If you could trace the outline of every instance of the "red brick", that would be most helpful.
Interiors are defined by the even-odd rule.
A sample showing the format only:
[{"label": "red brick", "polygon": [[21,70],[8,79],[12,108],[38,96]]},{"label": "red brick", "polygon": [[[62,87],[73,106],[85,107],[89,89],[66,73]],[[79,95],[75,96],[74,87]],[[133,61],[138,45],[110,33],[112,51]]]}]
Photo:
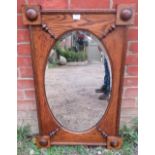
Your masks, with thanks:
[{"label": "red brick", "polygon": [[114,3],[117,4],[124,4],[137,3],[139,1],[135,0],[114,0]]},{"label": "red brick", "polygon": [[135,101],[135,99],[122,99],[122,107],[130,108],[134,108],[136,104]]},{"label": "red brick", "polygon": [[17,13],[21,13],[21,5],[26,4],[25,1],[26,0],[17,0]]},{"label": "red brick", "polygon": [[127,34],[128,41],[137,41],[138,39],[138,29],[136,28],[129,28]]},{"label": "red brick", "polygon": [[[25,99],[21,100],[20,99],[16,101],[18,102],[16,103],[21,104],[28,104],[29,105],[37,103],[33,100],[23,100]],[[22,110],[21,108],[20,110]],[[23,110],[24,110],[24,109],[23,108]]]},{"label": "red brick", "polygon": [[20,77],[19,67],[18,69],[17,67],[17,77]]},{"label": "red brick", "polygon": [[21,67],[23,68],[19,68],[20,72],[20,77],[25,78],[32,78],[33,76],[33,72],[32,67]]},{"label": "red brick", "polygon": [[116,8],[118,4],[132,4],[130,3],[135,4],[136,4],[136,13],[138,9],[138,0],[113,0],[114,2],[113,3],[113,7]]},{"label": "red brick", "polygon": [[137,97],[138,95],[138,89],[136,88],[126,88],[123,96],[129,98]]},{"label": "red brick", "polygon": [[25,97],[28,99],[35,99],[35,91],[33,90],[25,90]]},{"label": "red brick", "polygon": [[[137,108],[138,107],[131,107],[133,108],[126,107],[122,107],[121,110],[121,117],[136,116],[137,116],[138,113]],[[131,118],[132,117],[130,117],[130,118]]]},{"label": "red brick", "polygon": [[42,0],[41,4],[42,2],[42,7],[45,9],[49,8],[54,9],[63,9],[68,8],[68,0]]},{"label": "red brick", "polygon": [[104,8],[109,8],[109,0],[72,0],[71,3],[71,8],[76,9],[81,9],[86,8],[95,9],[99,8],[97,9],[101,8],[99,9]]},{"label": "red brick", "polygon": [[17,18],[17,27],[20,28],[25,28],[27,27],[23,25],[23,22],[22,15],[18,15]]},{"label": "red brick", "polygon": [[17,105],[18,111],[23,110],[21,111],[35,110],[36,110],[36,101],[34,100],[29,100],[31,99],[27,100],[19,100],[17,101]]},{"label": "red brick", "polygon": [[33,5],[42,5],[42,3],[46,0],[28,0],[28,4]]},{"label": "red brick", "polygon": [[30,38],[28,29],[19,29],[18,32],[17,37],[17,41],[20,42],[26,42],[30,41]]},{"label": "red brick", "polygon": [[26,66],[32,66],[32,62],[31,57],[19,57],[17,59],[17,63],[18,67],[21,66],[19,67]]},{"label": "red brick", "polygon": [[133,114],[135,115],[126,115],[128,116],[123,115],[121,116],[120,125],[120,126],[124,126],[122,125],[126,124],[131,127],[133,125],[132,121],[136,116],[137,118],[138,114]]},{"label": "red brick", "polygon": [[130,51],[134,54],[136,54],[138,51],[138,43],[136,42],[132,43],[130,43],[129,50]]},{"label": "red brick", "polygon": [[[18,98],[17,96],[18,102],[18,109],[23,110],[24,112],[25,109],[32,110],[36,110],[35,103],[34,85],[34,81],[32,80],[18,80],[18,93],[17,91]],[[32,78],[33,76],[32,72],[31,59],[30,57],[22,57],[25,56],[30,56],[30,45],[28,44],[18,44],[18,64],[19,66],[18,71],[20,71],[20,76],[23,78]],[[131,89],[138,89],[136,88],[129,88],[129,89],[125,88],[124,96],[127,98],[122,100],[122,107],[123,107],[121,119],[128,120],[132,117],[136,116],[137,115],[136,110],[136,100],[134,99],[134,95],[136,98],[136,91]],[[54,9],[64,9],[68,8],[68,0],[18,0],[17,9],[19,14],[20,12],[21,14],[21,4],[25,4],[23,3],[27,2],[30,4],[37,4],[42,3],[43,9],[49,8]],[[82,9],[87,8],[94,9],[109,8],[109,4],[110,0],[77,0],[70,0],[71,2],[71,8],[76,9]],[[18,28],[23,28],[19,30],[18,31],[18,42],[30,42],[28,28],[27,30],[25,26],[23,26],[22,19],[21,15],[18,15],[18,19],[17,24]],[[136,58],[131,56],[131,55],[127,57],[127,64],[130,65],[137,64],[137,55],[138,47],[137,43],[130,43],[129,49],[131,54],[131,52],[136,55]],[[134,28],[129,28],[128,35],[128,40],[132,40],[137,41],[138,36],[137,35],[138,31],[137,28],[135,28],[138,24],[138,15],[136,14],[135,18],[135,22]],[[130,78],[125,78],[124,81],[124,86],[137,86],[137,81],[138,81],[137,77],[135,77]],[[127,66],[127,71],[128,75],[130,75],[137,76],[138,72],[138,67],[136,66]],[[137,0],[113,0],[114,2],[114,6],[115,8],[117,3],[118,4],[137,3]]]},{"label": "red brick", "polygon": [[17,88],[20,89],[28,89],[26,88],[32,89],[33,88],[34,90],[34,81],[32,80],[18,80],[17,83]]},{"label": "red brick", "polygon": [[137,65],[138,63],[138,56],[136,55],[129,55],[126,57],[125,64],[128,65]]},{"label": "red brick", "polygon": [[137,26],[138,26],[138,14],[135,14],[135,21],[134,25]]},{"label": "red brick", "polygon": [[24,99],[24,94],[23,90],[17,90],[17,100],[22,99]]},{"label": "red brick", "polygon": [[124,86],[137,86],[138,84],[138,78],[137,77],[135,78],[130,77],[132,78],[124,78]]},{"label": "red brick", "polygon": [[30,49],[30,44],[18,44],[17,46],[17,50],[18,56],[30,56],[31,48]]},{"label": "red brick", "polygon": [[129,75],[137,76],[138,74],[138,67],[136,66],[128,66],[127,69],[128,76]]}]

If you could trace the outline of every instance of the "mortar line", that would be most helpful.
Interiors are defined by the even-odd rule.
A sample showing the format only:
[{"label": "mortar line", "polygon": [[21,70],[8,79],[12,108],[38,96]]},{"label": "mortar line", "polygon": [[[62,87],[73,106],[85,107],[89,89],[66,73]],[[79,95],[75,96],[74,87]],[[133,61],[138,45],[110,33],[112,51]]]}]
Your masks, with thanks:
[{"label": "mortar line", "polygon": [[113,7],[113,0],[109,0],[109,6],[111,10]]},{"label": "mortar line", "polygon": [[71,7],[71,0],[68,0],[68,9],[72,8]]}]

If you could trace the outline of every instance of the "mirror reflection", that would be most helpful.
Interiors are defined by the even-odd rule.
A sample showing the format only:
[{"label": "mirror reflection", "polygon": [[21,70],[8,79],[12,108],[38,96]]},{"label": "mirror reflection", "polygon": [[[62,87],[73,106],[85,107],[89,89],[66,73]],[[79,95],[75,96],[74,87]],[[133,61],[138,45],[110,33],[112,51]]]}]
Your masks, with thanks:
[{"label": "mirror reflection", "polygon": [[111,68],[108,56],[105,49],[100,41],[92,34],[88,32],[84,31],[77,30],[65,34],[57,41],[55,45],[51,50],[48,59],[45,74],[45,86],[46,94],[49,106],[53,114],[58,122],[64,127],[70,130],[75,131],[83,131],[89,129],[97,124],[104,114],[108,105],[112,86],[111,79]]}]

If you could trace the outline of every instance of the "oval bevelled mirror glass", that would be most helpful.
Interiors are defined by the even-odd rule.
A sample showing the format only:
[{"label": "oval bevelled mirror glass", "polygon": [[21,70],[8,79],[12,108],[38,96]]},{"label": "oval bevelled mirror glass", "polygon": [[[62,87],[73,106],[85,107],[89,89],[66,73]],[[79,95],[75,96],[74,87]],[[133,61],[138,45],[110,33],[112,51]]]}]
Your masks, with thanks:
[{"label": "oval bevelled mirror glass", "polygon": [[45,74],[45,87],[47,99],[49,105],[53,114],[58,122],[64,127],[70,130],[75,131],[83,131],[89,129],[97,124],[104,114],[108,105],[112,86],[111,73],[111,68],[109,60],[107,55],[105,49],[102,44],[94,35],[89,32],[85,31],[76,30],[76,31],[69,32],[64,35],[57,41],[55,45],[51,50],[48,59]]}]

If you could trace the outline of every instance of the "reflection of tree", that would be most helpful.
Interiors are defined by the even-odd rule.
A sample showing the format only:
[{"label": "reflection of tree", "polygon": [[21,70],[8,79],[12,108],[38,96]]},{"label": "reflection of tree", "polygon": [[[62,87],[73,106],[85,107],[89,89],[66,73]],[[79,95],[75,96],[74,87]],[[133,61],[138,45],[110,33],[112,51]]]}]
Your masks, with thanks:
[{"label": "reflection of tree", "polygon": [[[91,54],[91,52],[88,52],[89,46],[88,48],[89,44],[91,48],[92,44],[94,46],[99,41],[95,39],[91,33],[85,31],[77,30],[79,31],[74,31],[67,33],[60,38],[56,43],[54,47],[54,50],[57,60],[59,60],[61,55],[67,59],[67,61],[83,61],[87,60],[88,57],[87,54]],[[53,61],[53,58],[52,59]]]},{"label": "reflection of tree", "polygon": [[79,31],[73,31],[75,32],[71,32],[62,37],[60,41],[61,43],[61,47],[67,49],[67,50],[71,50],[75,52],[81,52],[86,50],[84,49],[88,46],[87,35],[85,32]]},{"label": "reflection of tree", "polygon": [[[62,57],[66,58],[67,62],[83,61],[87,60],[87,53],[85,51],[81,50],[80,52],[75,50],[76,49],[72,47],[75,47],[72,45],[77,44],[77,41],[73,40],[74,39],[70,37],[72,36],[73,38],[73,35],[72,35],[67,38],[66,39],[70,38],[70,42],[71,40],[72,42],[73,43],[69,42],[69,44],[64,44],[68,42],[66,41],[64,41],[64,39],[60,41],[56,41],[58,42],[56,43],[53,49],[56,55],[57,60],[60,60],[60,56],[64,56]],[[48,59],[51,61],[49,61],[50,63],[53,62],[53,56],[51,55],[52,56]]]}]

